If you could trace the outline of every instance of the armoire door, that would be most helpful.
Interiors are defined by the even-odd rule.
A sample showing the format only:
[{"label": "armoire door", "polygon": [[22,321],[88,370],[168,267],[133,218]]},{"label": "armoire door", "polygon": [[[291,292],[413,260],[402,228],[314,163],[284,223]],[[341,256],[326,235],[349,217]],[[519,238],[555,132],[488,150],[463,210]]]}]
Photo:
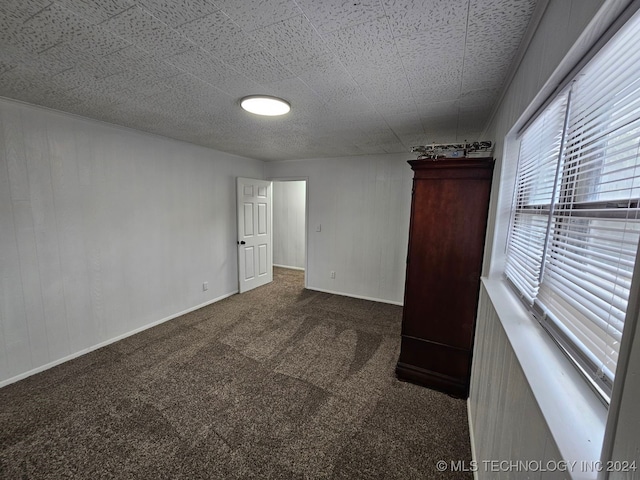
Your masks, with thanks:
[{"label": "armoire door", "polygon": [[470,363],[482,264],[493,163],[492,159],[454,159],[410,162],[415,171],[404,302],[401,353],[397,369],[399,377],[461,396],[466,395],[470,373]]}]

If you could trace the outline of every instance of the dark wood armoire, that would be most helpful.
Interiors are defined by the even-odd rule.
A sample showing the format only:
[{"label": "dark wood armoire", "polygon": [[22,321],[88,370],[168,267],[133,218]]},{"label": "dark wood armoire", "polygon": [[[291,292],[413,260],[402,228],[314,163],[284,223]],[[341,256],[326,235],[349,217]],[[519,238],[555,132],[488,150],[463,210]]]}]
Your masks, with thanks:
[{"label": "dark wood armoire", "polygon": [[396,372],[398,378],[439,390],[464,399],[468,396],[471,361],[491,184],[494,162],[491,157],[446,159],[409,161],[414,174],[402,328],[401,350]]}]

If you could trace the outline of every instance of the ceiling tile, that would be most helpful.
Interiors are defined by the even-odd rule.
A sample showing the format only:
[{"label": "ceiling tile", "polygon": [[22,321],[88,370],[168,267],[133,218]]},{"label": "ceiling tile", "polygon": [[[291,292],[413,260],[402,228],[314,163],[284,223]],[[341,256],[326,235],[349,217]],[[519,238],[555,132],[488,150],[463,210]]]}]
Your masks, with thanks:
[{"label": "ceiling tile", "polygon": [[488,89],[476,90],[463,93],[460,97],[459,102],[460,108],[475,107],[491,107],[495,102],[500,93],[499,89],[495,88]]},{"label": "ceiling tile", "polygon": [[374,105],[377,111],[384,116],[389,115],[393,115],[408,114],[418,112],[414,102],[412,100],[404,102],[400,101],[381,101],[375,101]]},{"label": "ceiling tile", "polygon": [[352,76],[345,70],[341,70],[342,68],[341,63],[328,61],[325,63],[317,63],[317,70],[311,70],[299,76],[302,81],[311,88],[327,107],[333,112],[343,110],[350,112],[375,111],[369,100],[365,97],[359,85],[354,81]]},{"label": "ceiling tile", "polygon": [[458,99],[453,101],[439,101],[427,104],[421,104],[417,106],[419,116],[424,119],[454,115],[458,113],[459,109],[459,103]]},{"label": "ceiling tile", "polygon": [[207,74],[214,77],[222,73],[230,67],[215,56],[200,47],[192,47],[190,49],[165,59],[166,62],[192,74],[196,74],[200,73]]},{"label": "ceiling tile", "polygon": [[406,146],[399,140],[395,141],[385,142],[380,144],[381,148],[383,149],[385,153],[391,154],[396,153],[410,153],[410,147]]},{"label": "ceiling tile", "polygon": [[474,106],[472,107],[461,107],[460,110],[458,124],[458,135],[468,134],[468,132],[476,132],[481,131],[486,123],[491,111],[491,106]]},{"label": "ceiling tile", "polygon": [[463,94],[468,92],[480,90],[491,89],[499,90],[502,86],[509,69],[509,65],[502,65],[491,70],[496,75],[490,76],[485,75],[486,67],[481,65],[473,66],[469,66],[465,65],[464,77],[462,81],[462,90]]},{"label": "ceiling tile", "polygon": [[357,59],[345,65],[350,74],[360,83],[374,81],[378,83],[384,82],[390,84],[397,80],[402,78],[406,79],[406,72],[401,59],[394,52],[380,52],[380,55],[371,60],[363,57]]},{"label": "ceiling tile", "polygon": [[50,81],[52,86],[54,87],[56,91],[61,92],[86,85],[90,85],[95,81],[95,77],[89,72],[79,67],[75,67],[59,73],[51,77]]},{"label": "ceiling tile", "polygon": [[125,77],[133,79],[148,80],[164,79],[179,75],[183,73],[180,69],[152,55],[148,54],[145,56],[137,59],[137,67],[134,69],[128,70],[122,73]]},{"label": "ceiling tile", "polygon": [[[0,58],[0,75],[16,67],[17,65],[16,63],[10,62]],[[1,52],[0,55],[1,57]]]},{"label": "ceiling tile", "polygon": [[460,141],[458,138],[457,131],[448,129],[442,129],[440,130],[433,130],[426,133],[426,139],[427,141],[422,144],[445,144],[452,143]]},{"label": "ceiling tile", "polygon": [[[358,86],[350,87],[342,86],[344,87],[316,88],[314,90],[321,99],[326,108],[331,114],[332,119],[340,115],[358,115],[365,112],[375,112],[375,108],[367,98],[362,93]],[[357,117],[352,120],[357,120]]]},{"label": "ceiling tile", "polygon": [[[70,11],[54,3],[36,14],[23,23],[18,22],[0,32],[0,40],[4,43],[22,48],[33,53],[39,53],[60,43],[76,39],[83,34],[91,31],[91,25],[83,19]],[[64,29],[59,28],[59,25],[64,25]]]},{"label": "ceiling tile", "polygon": [[215,87],[190,74],[186,73],[178,76],[171,77],[161,81],[173,91],[184,95],[197,103],[202,98],[212,95],[218,95],[223,93],[218,90],[216,92]]},{"label": "ceiling tile", "polygon": [[92,105],[80,102],[72,105],[64,109],[60,108],[59,110],[63,110],[76,115],[92,118],[101,121],[114,124],[119,124],[118,119],[118,113],[114,113],[112,106],[106,104],[98,109]]},{"label": "ceiling tile", "polygon": [[299,16],[302,12],[294,0],[255,0],[248,2],[240,2],[236,0],[215,0],[222,10],[236,23],[245,31],[249,32],[278,22],[295,16]]},{"label": "ceiling tile", "polygon": [[73,51],[75,55],[87,53],[90,57],[103,56],[116,52],[131,45],[131,42],[123,38],[112,33],[98,24],[83,32],[72,40],[61,45],[57,45],[51,49],[63,46]]},{"label": "ceiling tile", "polygon": [[288,70],[271,55],[263,51],[258,51],[229,62],[229,65],[249,79],[261,84],[265,84],[288,78],[294,77],[294,74]]},{"label": "ceiling tile", "polygon": [[348,72],[344,65],[334,56],[330,54],[327,54],[311,58],[306,62],[302,62],[298,65],[291,63],[288,65],[293,65],[300,70],[300,76],[311,79],[313,77],[317,75],[323,77],[326,81],[333,77],[338,81],[342,81],[342,77],[349,76]]},{"label": "ceiling tile", "polygon": [[20,65],[6,72],[0,76],[0,96],[15,98],[26,101],[26,99],[29,95],[34,96],[39,95],[41,92],[50,90],[49,82],[45,79],[40,71],[21,65]]},{"label": "ceiling tile", "polygon": [[395,37],[395,42],[398,53],[407,66],[414,65],[421,67],[426,67],[432,64],[450,64],[461,65],[464,57],[465,33],[464,29],[460,31],[442,32],[437,31],[433,32],[421,32]]},{"label": "ceiling tile", "polygon": [[336,54],[339,59],[347,65],[354,62],[378,62],[381,56],[390,58],[397,54],[393,37],[386,18],[377,18],[377,19],[332,32],[323,36],[332,52]]},{"label": "ceiling tile", "polygon": [[443,1],[409,0],[382,0],[383,7],[388,17],[391,28],[395,36],[399,36],[421,32],[432,32],[438,35],[450,35],[457,36],[466,29],[469,0],[447,0]]},{"label": "ceiling tile", "polygon": [[87,82],[82,88],[86,95],[90,95],[92,99],[102,96],[109,97],[111,101],[119,97],[124,101],[128,96],[143,97],[162,92],[166,92],[170,88],[162,82],[167,78],[178,75],[182,73],[179,69],[156,60],[144,57],[138,61],[142,67],[138,70],[129,70],[101,78],[97,78],[91,82]]},{"label": "ceiling tile", "polygon": [[180,26],[178,30],[194,42],[206,48],[211,46],[219,40],[226,38],[231,39],[226,43],[232,43],[235,36],[242,33],[240,27],[236,24],[222,11],[217,11],[187,23]]},{"label": "ceiling tile", "polygon": [[[303,75],[309,72],[317,70],[325,61],[326,55],[320,55],[316,56],[310,56],[306,57],[300,56],[296,60],[290,61],[285,63],[285,60],[280,60],[287,69],[297,76]],[[344,69],[340,63],[338,62],[340,72]]]},{"label": "ceiling tile", "polygon": [[365,85],[360,85],[360,90],[369,103],[379,110],[391,109],[396,113],[415,111],[415,102],[409,90],[394,90],[390,88],[384,88],[380,85],[374,84]]},{"label": "ceiling tile", "polygon": [[447,91],[452,90],[456,95],[460,92],[462,81],[463,67],[461,63],[447,62],[440,62],[436,63],[404,68],[407,73],[407,78],[415,95],[419,95],[422,92],[426,92],[440,89],[446,87]]},{"label": "ceiling tile", "polygon": [[106,29],[114,33],[123,37],[140,48],[157,54],[163,56],[170,56],[190,48],[193,44],[187,39],[174,30],[169,27],[162,22],[138,7],[133,7],[113,17],[101,24]]},{"label": "ceiling tile", "polygon": [[183,0],[179,1],[173,0],[138,0],[138,4],[144,9],[151,13],[155,17],[171,27],[175,27],[202,17],[219,10],[219,7],[212,2],[207,0]]},{"label": "ceiling tile", "polygon": [[413,96],[417,104],[427,104],[458,99],[460,95],[462,82],[462,66],[452,65],[445,65],[439,66],[433,65],[428,68],[409,70],[407,79]]},{"label": "ceiling tile", "polygon": [[243,96],[251,92],[256,92],[260,84],[247,78],[216,57],[204,50],[199,48],[195,48],[166,59],[166,62],[175,66],[183,71],[191,74],[225,92],[231,95],[238,96]]},{"label": "ceiling tile", "polygon": [[[535,0],[470,0],[469,22],[465,52],[464,90],[469,90],[502,86],[503,80],[507,74],[511,64],[513,56],[517,49],[525,32],[535,5]],[[496,73],[492,79],[496,80],[492,85],[490,76],[484,73],[490,71]],[[494,33],[500,31],[500,36]]]},{"label": "ceiling tile", "polygon": [[288,78],[279,81],[264,85],[262,89],[266,95],[279,96],[288,99],[302,99],[301,103],[313,105],[321,109],[321,100],[310,87],[298,78]]},{"label": "ceiling tile", "polygon": [[[79,105],[83,105],[84,99],[80,96],[76,95],[72,92],[53,92],[49,91],[47,92],[42,92],[42,96],[38,98],[37,103],[39,105],[58,110],[71,111]],[[33,98],[30,102],[34,102]]]},{"label": "ceiling tile", "polygon": [[182,25],[177,30],[196,44],[225,61],[229,61],[260,50],[261,46],[250,37],[222,11],[218,11]]},{"label": "ceiling tile", "polygon": [[111,17],[116,15],[133,6],[134,0],[102,0],[98,1],[94,0],[56,0],[56,2],[92,23],[93,24],[101,23]]},{"label": "ceiling tile", "polygon": [[328,54],[328,49],[322,39],[315,31],[307,19],[302,14],[252,32],[252,37],[263,46],[263,48],[271,54],[283,64],[299,64],[307,59]]},{"label": "ceiling tile", "polygon": [[54,2],[51,0],[3,0],[0,3],[0,13],[8,22],[8,24],[21,24]]},{"label": "ceiling tile", "polygon": [[65,70],[74,66],[74,62],[68,61],[64,61],[60,59],[49,57],[47,54],[49,50],[43,54],[38,54],[27,51],[20,47],[6,44],[0,50],[0,61],[8,67],[14,68],[18,66],[23,66],[38,72],[42,77],[50,76]]},{"label": "ceiling tile", "polygon": [[361,0],[357,1],[331,0],[325,0],[321,1],[313,0],[297,0],[297,2],[309,19],[316,27],[321,34],[327,33],[353,25],[371,21],[385,16],[385,12],[379,0]]},{"label": "ceiling tile", "polygon": [[[134,70],[139,68],[141,59],[149,56],[149,53],[133,45],[131,45],[112,53],[101,57],[86,57],[79,59],[78,64],[86,68],[90,68],[94,75],[98,78],[106,77],[127,71]],[[60,56],[65,59],[66,54]],[[45,53],[52,52],[50,50]]]},{"label": "ceiling tile", "polygon": [[[456,132],[458,123],[458,110],[456,110],[441,116],[425,118],[421,118],[423,129],[425,134],[429,135],[435,132],[449,131]],[[442,143],[442,140],[436,139],[434,138],[429,142]]]},{"label": "ceiling tile", "polygon": [[132,97],[141,101],[147,97],[161,93],[163,94],[169,90],[169,87],[163,83],[163,79],[150,76],[136,76],[130,73],[124,72],[98,80],[92,84],[82,88],[93,98],[97,98],[101,96],[107,97],[110,102],[117,101],[130,101]]},{"label": "ceiling tile", "polygon": [[476,35],[482,32],[488,36],[495,36],[496,31],[500,32],[500,37],[505,39],[511,37],[518,37],[517,32],[523,33],[529,22],[536,4],[536,0],[470,0],[469,9],[469,34]]},{"label": "ceiling tile", "polygon": [[422,135],[423,133],[421,119],[417,113],[387,114],[382,113],[386,122],[393,131],[399,136]]},{"label": "ceiling tile", "polygon": [[[386,97],[391,97],[407,99],[411,98],[411,93],[406,75],[401,65],[397,67],[385,66],[380,67],[372,64],[360,64],[356,66],[349,66],[349,72],[365,93],[371,92],[375,95],[383,95]],[[388,86],[393,84],[394,88]]]}]

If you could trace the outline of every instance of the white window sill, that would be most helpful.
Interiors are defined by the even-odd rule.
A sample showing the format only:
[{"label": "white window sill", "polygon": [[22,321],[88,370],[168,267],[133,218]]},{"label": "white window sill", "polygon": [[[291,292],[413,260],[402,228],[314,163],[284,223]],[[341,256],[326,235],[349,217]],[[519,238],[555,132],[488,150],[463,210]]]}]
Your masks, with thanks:
[{"label": "white window sill", "polygon": [[584,471],[579,467],[586,462],[595,462],[600,460],[607,415],[607,409],[587,384],[585,380],[560,350],[551,338],[533,318],[502,278],[483,278],[482,282],[491,300],[554,440],[565,462],[577,462],[571,474],[572,480],[593,479],[597,478],[597,473]]}]

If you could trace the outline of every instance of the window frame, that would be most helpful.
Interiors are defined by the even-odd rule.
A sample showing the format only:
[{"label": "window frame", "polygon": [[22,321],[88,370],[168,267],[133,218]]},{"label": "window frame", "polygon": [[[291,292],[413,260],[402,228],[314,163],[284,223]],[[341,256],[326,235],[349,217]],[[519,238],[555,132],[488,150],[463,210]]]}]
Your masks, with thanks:
[{"label": "window frame", "polygon": [[[630,127],[627,133],[634,132],[636,122],[640,124],[640,107],[632,108],[631,119],[621,127],[611,128],[606,119],[614,105],[608,105],[607,96],[603,97],[604,113],[591,118],[590,123],[571,123],[572,94],[575,83],[596,55],[597,51],[588,60],[578,65],[579,71],[572,70],[573,80],[565,81],[563,89],[557,89],[518,133],[518,159],[506,245],[506,260],[503,275],[511,287],[526,305],[532,315],[552,338],[563,353],[567,355],[605,405],[610,405],[619,351],[610,354],[608,348],[613,337],[617,334],[622,335],[623,328],[619,329],[614,317],[603,317],[604,328],[598,326],[599,321],[594,321],[580,313],[572,315],[582,327],[570,327],[571,321],[565,323],[553,313],[552,309],[547,308],[540,299],[541,289],[547,285],[542,297],[555,298],[553,294],[549,297],[549,284],[545,280],[545,270],[551,262],[551,253],[556,252],[561,255],[560,264],[564,254],[571,250],[570,245],[580,233],[576,226],[576,219],[584,218],[585,237],[583,245],[575,247],[585,260],[590,260],[588,242],[601,227],[591,222],[603,222],[614,219],[626,219],[625,227],[638,218],[628,214],[640,207],[640,198],[631,197],[634,188],[629,190],[629,197],[622,195],[611,200],[594,199],[597,195],[598,179],[602,178],[607,159],[615,154],[607,151],[608,141],[614,141],[613,146],[624,145],[620,139],[626,128]],[[530,202],[522,204],[524,184],[535,193],[537,187],[525,184],[521,171],[523,139],[529,132],[545,140],[544,123],[539,128],[536,123],[542,115],[546,115],[565,96],[566,106],[557,161],[553,190],[548,203],[535,202],[535,194],[531,194]],[[535,215],[546,216],[547,224],[543,244],[542,255],[533,257],[531,272],[538,273],[538,278],[531,291],[524,291],[518,284],[522,278],[515,281],[509,276],[514,270],[512,262],[519,267],[525,264],[521,261],[511,262],[510,256],[515,248],[512,235],[526,233],[528,229],[519,230],[525,222],[515,219],[529,216],[532,226],[535,221]],[[573,288],[564,275],[572,276],[570,267],[566,270],[556,265],[553,270],[562,274],[551,285],[569,286],[565,295],[570,300]],[[584,154],[574,150],[575,144],[585,146],[593,145],[602,152]],[[587,136],[589,143],[574,134],[585,128],[602,130],[602,136],[590,131]],[[568,304],[567,312],[579,312],[579,306],[573,306],[559,295],[553,303]],[[633,86],[632,82],[622,84],[621,93]],[[640,167],[640,154],[633,155],[636,167]],[[543,156],[536,160],[540,166],[548,166]],[[541,144],[541,152],[551,148],[553,144]],[[619,181],[636,178],[633,173],[629,173]],[[566,144],[571,135],[575,143],[569,149]],[[618,284],[613,282],[612,294],[616,293]],[[585,285],[581,280],[575,284],[581,289]],[[582,341],[572,333],[571,328],[585,341]],[[607,369],[606,364],[612,364],[614,372]],[[594,294],[592,298],[601,301],[600,297]],[[626,315],[628,302],[622,312]],[[598,351],[600,340],[604,346]],[[526,253],[538,252],[534,248]],[[589,179],[595,179],[590,186]],[[594,277],[598,282],[603,279]],[[587,178],[587,182],[583,182],[582,178]],[[598,82],[600,77],[593,77]],[[603,158],[598,161],[599,154]]]}]

